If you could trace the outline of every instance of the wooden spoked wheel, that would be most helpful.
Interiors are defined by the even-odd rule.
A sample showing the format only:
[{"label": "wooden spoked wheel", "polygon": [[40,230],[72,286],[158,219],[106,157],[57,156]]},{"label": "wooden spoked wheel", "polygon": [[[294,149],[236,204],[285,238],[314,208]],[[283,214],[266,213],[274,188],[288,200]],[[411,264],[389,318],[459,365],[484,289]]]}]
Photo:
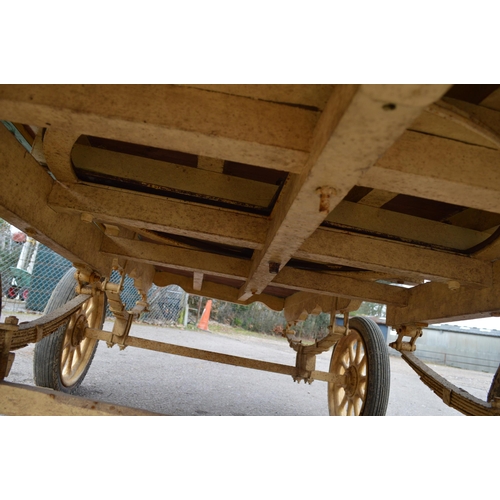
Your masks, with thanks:
[{"label": "wooden spoked wheel", "polygon": [[103,311],[103,297],[98,296],[89,298],[82,306],[81,309],[71,316],[67,325],[63,340],[60,367],[60,378],[61,382],[64,386],[69,388],[76,384],[91,361],[98,340],[84,337],[85,332],[85,328],[100,328]]},{"label": "wooden spoked wheel", "polygon": [[[80,309],[73,314],[65,324],[36,344],[33,363],[34,369],[34,380],[36,385],[45,387],[72,394],[81,384],[86,375],[94,356],[98,344],[98,340],[85,338],[85,331],[86,327],[101,329],[104,322],[106,305],[105,294],[101,293],[91,297],[81,305]],[[70,269],[63,277],[54,290],[48,302],[45,310],[46,314],[59,308],[76,296],[75,287],[77,283],[74,277],[75,269]]]},{"label": "wooden spoked wheel", "polygon": [[329,406],[330,414],[336,415],[353,416],[360,416],[365,401],[367,389],[367,361],[366,350],[362,339],[358,332],[351,330],[347,336],[341,339],[336,347],[331,361],[330,372],[335,374],[339,378],[332,384],[332,389],[329,393]]},{"label": "wooden spoked wheel", "polygon": [[328,383],[328,394],[329,414],[335,416],[350,416],[385,415],[388,401],[390,382],[390,365],[388,351],[383,335],[375,322],[367,318],[361,317],[355,317],[350,320],[348,334],[341,339],[334,348],[330,365],[330,373],[335,374],[335,380]]}]

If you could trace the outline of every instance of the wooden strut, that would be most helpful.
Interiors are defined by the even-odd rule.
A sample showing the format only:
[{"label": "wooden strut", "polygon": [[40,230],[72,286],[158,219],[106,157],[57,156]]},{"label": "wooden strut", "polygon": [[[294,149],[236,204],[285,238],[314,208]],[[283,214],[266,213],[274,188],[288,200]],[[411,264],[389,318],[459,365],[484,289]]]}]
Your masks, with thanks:
[{"label": "wooden strut", "polygon": [[[180,346],[151,340],[128,336],[121,345],[134,347],[197,359],[205,360],[229,365],[238,366],[264,371],[283,374],[292,376],[294,380],[300,378],[307,378],[307,380],[319,380],[327,382],[334,382],[336,378],[335,374],[315,370],[305,373],[297,367],[247,358]],[[107,332],[96,329],[87,328],[84,335],[89,338],[111,342],[113,336],[112,332]]]},{"label": "wooden strut", "polygon": [[420,360],[412,353],[407,352],[402,352],[402,357],[419,376],[423,383],[427,385],[436,395],[442,399],[444,403],[464,414],[470,416],[491,416],[500,415],[500,406],[494,401],[490,403],[485,402],[473,396],[466,391],[452,384],[442,377]]}]

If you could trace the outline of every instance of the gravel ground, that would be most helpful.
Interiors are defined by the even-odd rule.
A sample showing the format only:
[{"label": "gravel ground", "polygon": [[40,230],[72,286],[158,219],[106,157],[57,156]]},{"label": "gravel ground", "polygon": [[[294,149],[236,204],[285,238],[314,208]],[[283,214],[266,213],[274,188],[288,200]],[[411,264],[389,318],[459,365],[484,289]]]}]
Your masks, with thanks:
[{"label": "gravel ground", "polygon": [[[317,416],[327,415],[326,383],[319,381],[308,384],[297,384],[288,376],[203,361],[129,347],[122,351],[116,346],[110,350],[101,341],[89,373],[76,395],[107,402],[134,407],[169,415],[190,415]],[[147,325],[133,325],[131,335],[196,348],[290,365],[294,365],[294,354],[284,339],[229,333],[202,332],[155,327]],[[387,416],[461,416],[458,412],[447,406],[424,385],[410,367],[397,356],[391,356],[391,390]],[[430,365],[439,373],[456,385],[485,400],[493,374],[442,366]],[[32,374],[33,345],[17,351],[15,362],[7,381],[33,385]],[[328,371],[329,352],[317,357],[317,369]],[[104,328],[109,331],[113,324],[107,323]]]}]

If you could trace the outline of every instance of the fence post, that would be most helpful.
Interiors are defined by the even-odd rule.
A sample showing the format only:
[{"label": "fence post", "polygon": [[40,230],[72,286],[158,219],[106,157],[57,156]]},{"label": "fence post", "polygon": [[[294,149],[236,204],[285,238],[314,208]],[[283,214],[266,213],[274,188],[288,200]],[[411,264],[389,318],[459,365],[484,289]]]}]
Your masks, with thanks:
[{"label": "fence post", "polygon": [[189,307],[188,302],[189,294],[187,293],[185,293],[184,315],[183,322],[184,328],[186,328],[188,323]]}]

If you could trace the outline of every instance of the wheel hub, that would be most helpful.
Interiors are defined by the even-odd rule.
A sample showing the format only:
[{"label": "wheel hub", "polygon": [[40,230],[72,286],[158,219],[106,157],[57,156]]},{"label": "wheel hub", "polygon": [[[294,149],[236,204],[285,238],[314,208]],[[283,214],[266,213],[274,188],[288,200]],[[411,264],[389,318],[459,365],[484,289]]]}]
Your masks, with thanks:
[{"label": "wheel hub", "polygon": [[345,384],[344,389],[348,397],[353,397],[356,392],[358,385],[359,377],[357,368],[355,366],[351,366],[346,370],[345,377]]},{"label": "wheel hub", "polygon": [[80,313],[75,322],[73,329],[71,333],[71,345],[75,347],[81,343],[84,338],[85,330],[88,326],[87,317],[82,313]]}]

